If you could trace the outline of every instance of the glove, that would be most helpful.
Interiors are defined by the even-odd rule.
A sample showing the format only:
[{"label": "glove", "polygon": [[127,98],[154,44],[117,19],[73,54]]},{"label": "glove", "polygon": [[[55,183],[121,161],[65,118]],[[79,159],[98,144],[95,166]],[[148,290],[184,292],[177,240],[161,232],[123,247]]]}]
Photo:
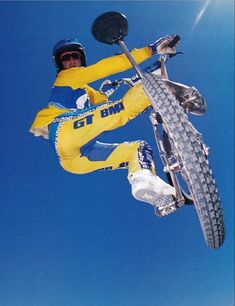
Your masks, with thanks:
[{"label": "glove", "polygon": [[105,80],[101,85],[100,89],[99,90],[100,93],[104,94],[108,97],[110,97],[115,91],[118,87],[119,86],[117,83],[117,85],[109,80]]},{"label": "glove", "polygon": [[174,54],[176,53],[176,49],[174,45],[174,47],[169,47],[169,45],[177,35],[168,35],[166,36],[161,38],[156,41],[148,46],[151,50],[153,55],[154,54]]}]

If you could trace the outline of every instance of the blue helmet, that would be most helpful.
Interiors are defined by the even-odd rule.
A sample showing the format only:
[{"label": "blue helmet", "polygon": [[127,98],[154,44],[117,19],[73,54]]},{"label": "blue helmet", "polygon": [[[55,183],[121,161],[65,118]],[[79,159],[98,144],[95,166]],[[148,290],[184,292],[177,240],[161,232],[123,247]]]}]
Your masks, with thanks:
[{"label": "blue helmet", "polygon": [[56,66],[58,70],[59,71],[63,69],[63,67],[62,63],[60,59],[61,54],[67,51],[79,51],[79,52],[81,55],[81,64],[82,66],[86,66],[86,55],[85,50],[81,43],[79,43],[77,39],[65,39],[60,41],[54,46],[53,51],[53,58]]}]

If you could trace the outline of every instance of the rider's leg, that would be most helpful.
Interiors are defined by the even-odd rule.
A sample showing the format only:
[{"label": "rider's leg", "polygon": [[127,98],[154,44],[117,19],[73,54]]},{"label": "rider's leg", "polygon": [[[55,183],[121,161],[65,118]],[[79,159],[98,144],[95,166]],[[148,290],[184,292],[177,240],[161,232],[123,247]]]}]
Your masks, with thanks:
[{"label": "rider's leg", "polygon": [[84,146],[81,150],[82,153],[70,158],[61,157],[61,166],[67,171],[77,174],[82,174],[92,172],[99,170],[114,170],[124,168],[128,169],[128,179],[131,185],[133,195],[137,200],[149,203],[157,207],[161,207],[174,202],[175,191],[174,188],[167,184],[159,177],[155,175],[154,163],[152,156],[152,151],[149,145],[144,141],[137,141],[135,142],[127,142],[120,144],[108,144],[97,142]]},{"label": "rider's leg", "polygon": [[[122,101],[118,101],[110,103],[104,103],[103,105],[92,108],[82,113],[78,112],[71,113],[60,116],[50,127],[50,138],[54,145],[62,167],[69,172],[79,174],[86,173],[105,168],[116,169],[124,165],[128,165],[129,172],[128,177],[131,184],[134,197],[141,201],[144,201],[153,204],[157,203],[156,197],[162,199],[165,194],[161,191],[163,187],[161,180],[151,173],[155,173],[151,154],[148,145],[144,142],[137,142],[125,143],[118,145],[107,145],[101,146],[94,139],[102,133],[119,127],[125,124],[148,108],[151,104],[145,95],[140,85],[127,92]],[[169,188],[169,194],[174,194],[173,190]],[[146,198],[146,192],[150,195]],[[145,181],[144,188],[142,182]]]},{"label": "rider's leg", "polygon": [[80,154],[76,154],[75,156],[67,157],[61,156],[61,164],[64,169],[72,173],[78,174],[82,174],[91,172],[99,170],[114,170],[123,168],[128,169],[129,176],[142,170],[143,169],[148,169],[149,172],[155,172],[153,162],[150,156],[150,148],[148,144],[144,141],[140,141],[126,142],[119,144],[111,144],[95,141],[84,146],[80,150]]},{"label": "rider's leg", "polygon": [[[142,201],[147,202],[153,205],[160,206],[165,203],[166,204],[173,203],[175,195],[175,189],[163,181],[160,177],[156,176],[154,171],[147,167],[141,167],[138,169],[132,167],[130,163],[128,178],[132,188],[132,193],[134,197],[138,200]],[[132,90],[128,91],[123,100],[129,115],[133,113],[133,118],[134,116],[135,105],[137,105],[141,102],[145,101],[146,97],[142,88],[139,86],[139,95],[136,95],[136,91]],[[149,160],[152,160],[152,165],[153,163],[152,152],[149,146],[145,148],[145,155],[148,156]],[[138,158],[134,159],[138,161]]]}]

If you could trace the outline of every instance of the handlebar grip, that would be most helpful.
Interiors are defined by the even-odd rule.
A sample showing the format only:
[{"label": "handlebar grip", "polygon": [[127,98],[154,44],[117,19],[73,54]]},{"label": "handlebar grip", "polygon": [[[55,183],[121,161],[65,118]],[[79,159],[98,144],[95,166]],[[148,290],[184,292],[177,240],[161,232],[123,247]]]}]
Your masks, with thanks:
[{"label": "handlebar grip", "polygon": [[180,39],[180,36],[178,35],[176,35],[174,39],[169,43],[168,47],[172,48],[177,44]]}]

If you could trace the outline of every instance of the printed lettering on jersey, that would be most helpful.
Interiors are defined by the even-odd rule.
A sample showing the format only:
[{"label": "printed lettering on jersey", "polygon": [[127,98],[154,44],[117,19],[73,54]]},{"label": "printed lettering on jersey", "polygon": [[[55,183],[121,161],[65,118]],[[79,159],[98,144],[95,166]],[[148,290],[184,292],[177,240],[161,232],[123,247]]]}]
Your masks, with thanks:
[{"label": "printed lettering on jersey", "polygon": [[100,111],[100,116],[101,118],[105,118],[114,114],[117,114],[124,110],[124,106],[122,102],[120,102],[112,105],[106,104],[109,107],[104,108],[101,106],[95,107],[91,109],[89,109],[89,111],[79,115],[83,116],[82,117],[82,118],[75,121],[74,120],[73,127],[75,129],[77,129],[85,127],[85,126],[93,124],[93,118],[94,114],[90,114],[90,112],[93,112],[101,108]]},{"label": "printed lettering on jersey", "polygon": [[109,107],[102,110],[101,111],[101,116],[102,118],[118,113],[123,110],[124,110],[124,106],[122,102],[119,102],[119,103],[109,106]]},{"label": "printed lettering on jersey", "polygon": [[75,121],[73,125],[74,129],[76,129],[84,127],[84,126],[89,125],[93,123],[93,118],[94,114],[90,114],[92,115],[89,115],[81,119]]}]

